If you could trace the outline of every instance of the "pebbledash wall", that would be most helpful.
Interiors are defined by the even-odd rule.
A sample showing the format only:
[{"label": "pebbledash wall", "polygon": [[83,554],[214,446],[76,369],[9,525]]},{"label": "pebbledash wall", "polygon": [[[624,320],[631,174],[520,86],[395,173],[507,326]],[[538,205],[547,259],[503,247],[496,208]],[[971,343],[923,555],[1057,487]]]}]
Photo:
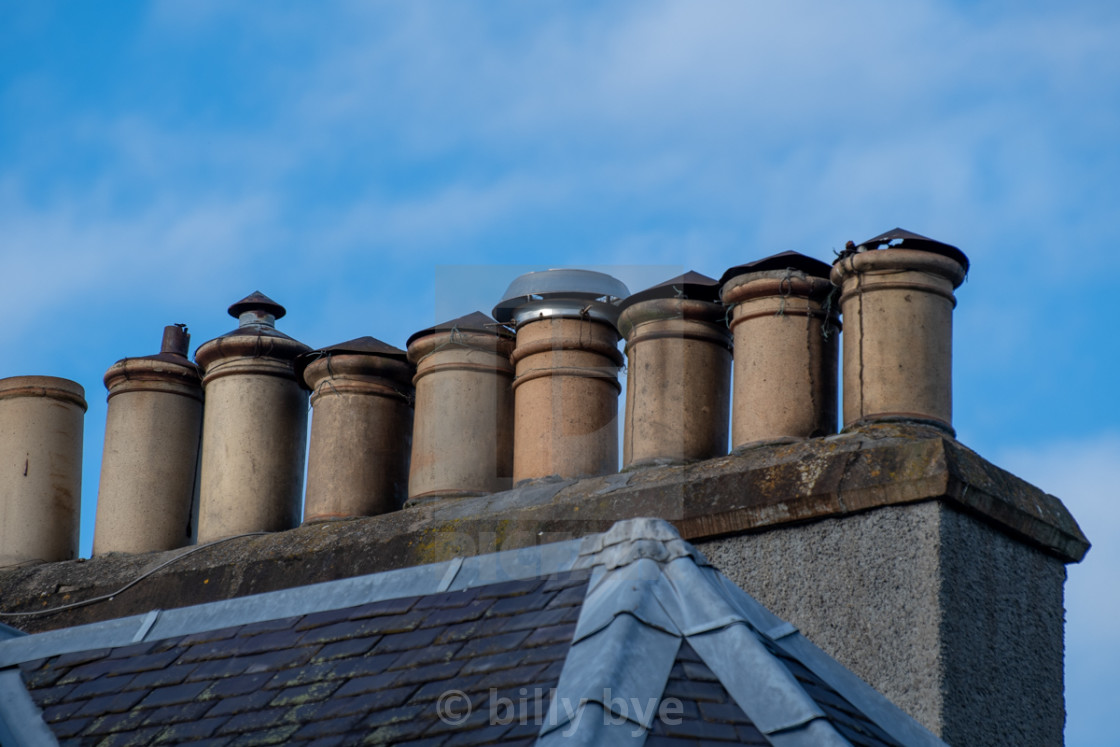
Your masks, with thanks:
[{"label": "pebbledash wall", "polygon": [[[414,334],[403,351],[369,337],[313,350],[275,328],[285,309],[257,292],[229,308],[239,327],[199,347],[194,364],[187,358],[186,331],[168,327],[159,355],[122,360],[105,374],[110,403],[92,560],[74,562],[83,395],[79,385],[47,376],[0,380],[0,566],[0,620],[35,631],[567,538],[604,530],[617,519],[652,515],[670,520],[729,577],[951,744],[1061,744],[1064,721],[1062,669],[1064,565],[1082,559],[1089,543],[1060,501],[987,462],[955,440],[951,416],[951,313],[969,261],[957,248],[897,229],[845,250],[832,266],[790,251],[730,269],[717,281],[692,272],[632,295],[614,277],[578,270],[554,270],[517,277],[490,317],[477,312]],[[618,371],[625,361],[628,386],[619,466]]]}]

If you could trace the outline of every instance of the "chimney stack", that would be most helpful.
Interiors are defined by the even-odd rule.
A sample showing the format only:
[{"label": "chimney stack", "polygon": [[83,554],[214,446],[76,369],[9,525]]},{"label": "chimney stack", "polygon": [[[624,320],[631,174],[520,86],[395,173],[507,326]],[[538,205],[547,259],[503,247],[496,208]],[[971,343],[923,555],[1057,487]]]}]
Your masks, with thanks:
[{"label": "chimney stack", "polygon": [[83,431],[83,422],[86,405],[83,388],[75,382],[50,376],[19,376],[0,379],[0,567],[24,563],[68,560],[75,557],[78,551]]},{"label": "chimney stack", "polygon": [[616,327],[619,301],[629,294],[624,284],[607,274],[583,270],[557,269],[528,273],[515,279],[493,312],[495,320],[516,326],[516,343],[511,359],[515,366],[514,392],[515,406],[513,482],[554,475],[569,478],[615,473],[618,465],[617,402],[619,392],[618,371],[623,361],[617,346],[619,338]]},{"label": "chimney stack", "polygon": [[152,356],[122,359],[109,368],[104,377],[108,404],[93,548],[94,556],[110,552],[147,552],[169,550],[191,543],[192,506],[195,499],[203,404],[200,370],[187,357],[190,336],[185,325],[171,325],[164,328],[161,352]]},{"label": "chimney stack", "polygon": [[729,269],[722,278],[721,300],[728,306],[735,353],[732,428],[733,449],[755,442],[816,437],[837,432],[837,350],[840,327],[836,310],[829,301],[833,290],[827,264],[796,252],[785,252]]},{"label": "chimney stack", "polygon": [[413,413],[413,368],[402,350],[367,336],[308,353],[298,358],[295,366],[313,392],[310,399],[314,409],[309,453],[304,523],[357,516],[370,516],[400,509],[406,497]]},{"label": "chimney stack", "polygon": [[414,334],[407,342],[409,360],[415,365],[416,417],[413,433],[408,492],[410,506],[442,498],[474,496],[510,489],[513,466],[513,364],[509,361],[514,345],[514,332],[479,311]]},{"label": "chimney stack", "polygon": [[229,314],[239,320],[239,328],[203,344],[196,352],[196,361],[202,369],[205,396],[200,481],[198,539],[200,543],[254,531],[278,531],[294,527],[298,523],[305,456],[308,394],[295,376],[292,360],[310,348],[275,329],[275,320],[283,317],[286,309],[258,291],[229,307]]},{"label": "chimney stack", "polygon": [[953,434],[951,392],[952,316],[956,301],[953,291],[962,283],[970,265],[968,259],[958,248],[897,228],[845,251],[832,267],[832,281],[841,288],[840,305],[845,320],[843,402],[845,428],[865,422],[904,420],[926,422]]},{"label": "chimney stack", "polygon": [[619,328],[626,341],[627,379],[624,430],[623,468],[694,461],[726,455],[727,451],[731,363],[731,337],[726,325],[724,308],[718,301],[718,281],[692,271],[633,295],[622,302]]}]

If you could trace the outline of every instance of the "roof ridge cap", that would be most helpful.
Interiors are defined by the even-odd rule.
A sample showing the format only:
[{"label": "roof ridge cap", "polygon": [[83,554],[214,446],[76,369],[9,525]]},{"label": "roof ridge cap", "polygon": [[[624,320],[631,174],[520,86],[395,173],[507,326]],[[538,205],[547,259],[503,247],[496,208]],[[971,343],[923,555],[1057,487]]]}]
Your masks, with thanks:
[{"label": "roof ridge cap", "polygon": [[629,565],[643,559],[652,561],[662,566],[680,558],[689,557],[699,566],[709,566],[709,562],[701,552],[681,537],[677,529],[669,522],[661,518],[642,517],[617,521],[607,532],[587,536],[583,540],[573,569],[602,567],[608,571]]}]

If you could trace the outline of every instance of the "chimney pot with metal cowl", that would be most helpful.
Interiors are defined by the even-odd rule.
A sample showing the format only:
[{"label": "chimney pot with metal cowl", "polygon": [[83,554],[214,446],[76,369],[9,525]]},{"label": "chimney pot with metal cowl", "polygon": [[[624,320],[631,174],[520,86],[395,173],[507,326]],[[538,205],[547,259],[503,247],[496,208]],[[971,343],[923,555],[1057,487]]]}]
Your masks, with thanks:
[{"label": "chimney pot with metal cowl", "polygon": [[731,337],[726,325],[724,308],[718,301],[718,282],[693,271],[632,295],[622,302],[619,329],[626,340],[627,384],[624,427],[623,468],[704,460],[727,454],[731,363]]},{"label": "chimney pot with metal cowl", "polygon": [[76,556],[78,550],[83,431],[85,407],[84,389],[77,382],[50,376],[18,376],[0,379],[0,568],[24,563],[69,560]]},{"label": "chimney pot with metal cowl", "polygon": [[515,408],[513,482],[552,475],[568,478],[614,473],[618,465],[618,371],[624,359],[618,349],[618,303],[629,294],[625,285],[607,274],[584,270],[556,269],[524,274],[513,281],[492,314],[497,321],[516,326],[516,343],[511,359],[515,366],[514,393]]},{"label": "chimney pot with metal cowl", "polygon": [[514,347],[514,332],[485,314],[476,312],[413,334],[407,344],[409,360],[416,366],[415,385],[416,406],[409,479],[409,505],[417,505],[441,499],[472,496],[504,491],[511,487],[513,464],[513,365],[509,359]]},{"label": "chimney pot with metal cowl", "polygon": [[721,280],[721,297],[728,310],[735,351],[732,421],[732,443],[734,448],[765,441],[808,438],[833,434],[837,429],[837,350],[840,325],[832,300],[833,289],[827,264],[796,252],[788,251],[726,270]]},{"label": "chimney pot with metal cowl", "polygon": [[969,268],[968,258],[958,248],[897,228],[845,250],[833,265],[831,279],[841,289],[840,304],[846,327],[843,357],[843,404],[845,428],[868,422],[899,420],[925,422],[953,434],[951,380],[952,360],[952,313],[956,303],[954,291],[962,283]]},{"label": "chimney pot with metal cowl", "polygon": [[160,353],[152,356],[122,359],[109,368],[104,377],[108,404],[93,548],[94,556],[116,551],[134,553],[169,550],[189,544],[192,538],[192,506],[195,500],[203,408],[202,382],[198,367],[186,357],[190,338],[185,325],[165,326]]},{"label": "chimney pot with metal cowl", "polygon": [[313,411],[304,515],[304,523],[381,514],[399,509],[406,498],[413,414],[413,366],[406,360],[406,352],[368,336],[307,353],[296,359],[296,369],[311,391]]},{"label": "chimney pot with metal cowl", "polygon": [[199,498],[198,542],[258,531],[278,531],[294,527],[298,522],[304,470],[308,394],[296,376],[292,359],[310,348],[275,329],[275,320],[284,317],[284,308],[257,291],[229,308],[229,313],[240,321],[237,329],[203,344],[196,352],[196,361],[202,369],[205,396]]}]

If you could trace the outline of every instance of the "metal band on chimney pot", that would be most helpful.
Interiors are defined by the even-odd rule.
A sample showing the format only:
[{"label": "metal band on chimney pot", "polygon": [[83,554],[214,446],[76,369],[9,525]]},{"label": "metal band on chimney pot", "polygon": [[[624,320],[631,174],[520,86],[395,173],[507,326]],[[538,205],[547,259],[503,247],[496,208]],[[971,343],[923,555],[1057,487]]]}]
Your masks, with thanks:
[{"label": "metal band on chimney pot", "polygon": [[413,334],[407,342],[408,358],[416,367],[415,383],[416,408],[408,485],[409,505],[418,505],[438,499],[488,494],[511,488],[513,464],[513,365],[509,359],[514,346],[514,332],[479,311]]},{"label": "metal band on chimney pot", "polygon": [[841,288],[840,303],[846,326],[843,356],[843,404],[845,428],[865,422],[900,420],[927,422],[953,434],[951,381],[952,361],[952,314],[955,304],[954,290],[962,283],[969,268],[968,258],[958,248],[897,228],[848,249],[836,260],[830,277]]},{"label": "metal band on chimney pot", "polygon": [[278,531],[294,527],[298,522],[304,471],[308,394],[296,377],[292,361],[296,356],[307,351],[309,347],[276,330],[274,322],[286,313],[283,307],[257,291],[229,308],[229,314],[239,320],[239,328],[203,344],[196,352],[196,361],[202,369],[205,396],[199,499],[198,538],[199,543],[253,531]]},{"label": "metal band on chimney pot", "polygon": [[617,402],[619,391],[618,372],[623,360],[617,346],[619,338],[616,326],[619,302],[629,294],[625,285],[609,275],[592,271],[563,269],[528,273],[515,279],[493,312],[495,320],[516,326],[516,344],[511,359],[515,366],[514,393],[515,408],[513,481],[549,476],[576,477],[606,474],[616,471],[618,465]]},{"label": "metal band on chimney pot", "polygon": [[83,389],[77,382],[50,376],[18,376],[0,379],[0,567],[23,563],[68,560],[76,556],[78,548],[84,413],[87,407]]},{"label": "metal band on chimney pot", "polygon": [[296,369],[313,392],[311,399],[313,411],[304,515],[304,523],[349,517],[378,515],[399,509],[406,498],[413,417],[413,366],[408,362],[404,351],[368,336],[307,353],[296,359]]},{"label": "metal band on chimney pot", "polygon": [[729,269],[722,276],[721,298],[728,307],[735,352],[732,422],[732,443],[734,448],[762,441],[816,437],[837,432],[837,356],[839,325],[836,310],[828,303],[832,288],[827,264],[796,252],[785,252]]},{"label": "metal band on chimney pot", "polygon": [[192,506],[195,502],[203,407],[202,383],[198,367],[187,358],[190,337],[184,325],[165,326],[160,353],[152,356],[122,359],[109,368],[104,377],[108,402],[105,437],[99,487],[93,550],[94,556],[116,551],[134,553],[169,550],[189,544],[192,538]]},{"label": "metal band on chimney pot", "polygon": [[731,368],[731,337],[726,324],[724,307],[718,302],[718,281],[691,271],[628,297],[620,306],[619,330],[626,339],[627,381],[624,428],[623,468],[703,460],[727,454]]}]

